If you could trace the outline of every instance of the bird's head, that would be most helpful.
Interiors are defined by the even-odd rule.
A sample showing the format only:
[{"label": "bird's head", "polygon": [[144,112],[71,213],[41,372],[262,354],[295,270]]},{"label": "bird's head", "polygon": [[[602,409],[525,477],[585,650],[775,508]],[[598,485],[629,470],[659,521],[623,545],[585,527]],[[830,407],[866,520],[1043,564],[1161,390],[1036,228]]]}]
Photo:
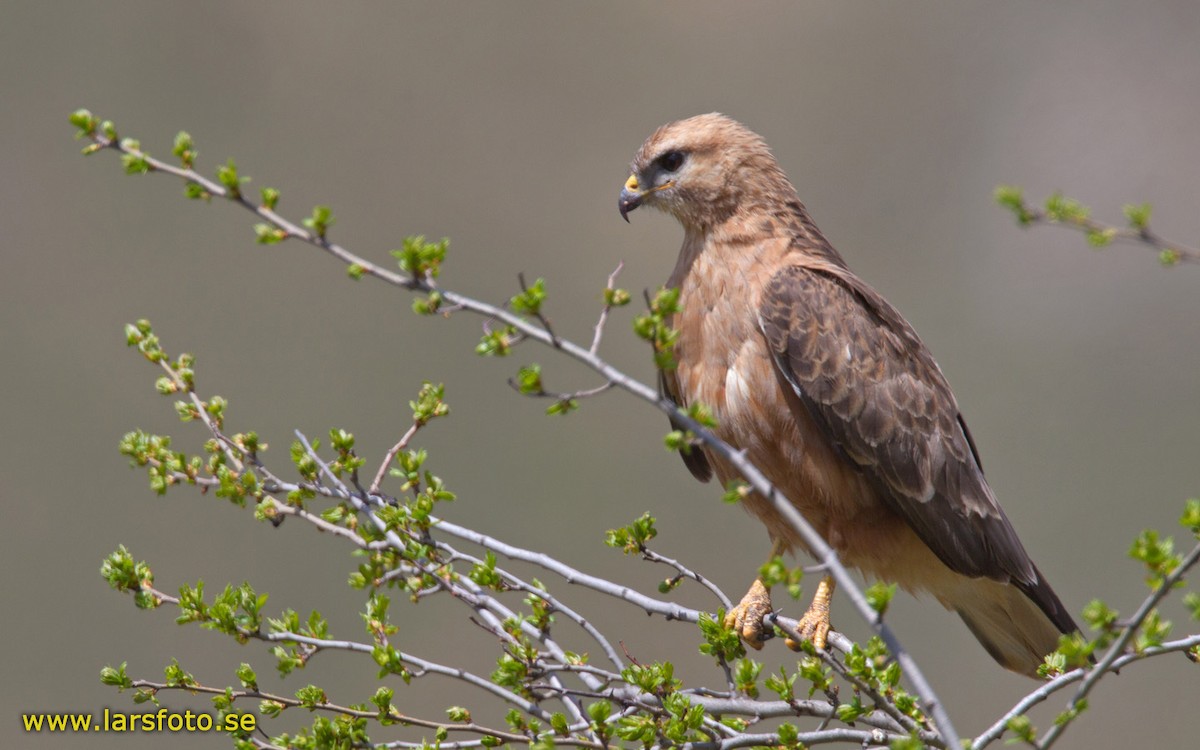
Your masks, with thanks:
[{"label": "bird's head", "polygon": [[631,173],[620,193],[618,205],[622,217],[628,221],[628,213],[643,205],[652,206],[675,216],[685,227],[706,228],[723,221],[756,196],[777,191],[778,182],[794,193],[764,141],[760,137],[738,122],[717,112],[674,122],[661,127],[644,142],[631,163]]}]

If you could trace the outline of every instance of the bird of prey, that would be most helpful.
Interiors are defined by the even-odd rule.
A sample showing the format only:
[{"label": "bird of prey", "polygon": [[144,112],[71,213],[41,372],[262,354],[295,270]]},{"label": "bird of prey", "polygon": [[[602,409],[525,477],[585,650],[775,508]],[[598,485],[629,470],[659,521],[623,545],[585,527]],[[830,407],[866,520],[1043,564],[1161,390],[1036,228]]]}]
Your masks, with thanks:
[{"label": "bird of prey", "polygon": [[[749,458],[835,549],[843,563],[915,593],[926,591],[959,616],[991,656],[1005,668],[1031,676],[1062,634],[1077,630],[1075,623],[1027,553],[985,479],[978,453],[945,376],[913,328],[879,293],[853,273],[818,229],[763,139],[733,119],[714,113],[670,123],[656,130],[637,151],[618,201],[622,216],[643,205],[674,215],[684,229],[684,241],[667,286],[678,287],[680,311],[673,318],[676,368],[661,372],[661,387],[678,405],[704,404],[717,420],[716,435]],[[751,647],[762,647],[764,615],[772,611],[768,590],[759,579],[726,620]],[[775,555],[803,544],[795,531],[762,497],[750,494],[743,505],[766,525]],[[801,636],[824,648],[834,580],[826,575],[801,623]],[[703,446],[683,455],[688,468],[702,482],[715,476],[724,484],[738,478],[736,468]]]}]

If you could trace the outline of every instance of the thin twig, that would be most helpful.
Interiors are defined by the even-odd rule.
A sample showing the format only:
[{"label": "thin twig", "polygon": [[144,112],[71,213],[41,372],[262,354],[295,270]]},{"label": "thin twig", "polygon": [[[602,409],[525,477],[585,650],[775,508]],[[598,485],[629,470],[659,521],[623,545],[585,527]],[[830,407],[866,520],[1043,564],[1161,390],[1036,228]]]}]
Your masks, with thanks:
[{"label": "thin twig", "polygon": [[594,330],[593,339],[588,351],[593,356],[597,355],[607,320],[609,314],[612,306],[607,300],[607,295],[612,293],[615,289],[615,282],[616,278],[623,269],[624,263],[622,259],[617,265],[613,272],[609,275],[606,286],[606,300],[603,306]]},{"label": "thin twig", "polygon": [[387,453],[381,463],[368,491],[369,495],[377,495],[381,484],[385,477],[392,462],[401,450],[404,450],[422,425],[415,421],[400,439]]},{"label": "thin twig", "polygon": [[675,569],[681,577],[690,579],[698,583],[711,592],[718,600],[721,606],[728,612],[733,607],[732,603],[722,590],[716,586],[713,582],[685,566],[677,560],[666,557],[647,548],[643,548],[641,552],[643,559],[667,565]]}]

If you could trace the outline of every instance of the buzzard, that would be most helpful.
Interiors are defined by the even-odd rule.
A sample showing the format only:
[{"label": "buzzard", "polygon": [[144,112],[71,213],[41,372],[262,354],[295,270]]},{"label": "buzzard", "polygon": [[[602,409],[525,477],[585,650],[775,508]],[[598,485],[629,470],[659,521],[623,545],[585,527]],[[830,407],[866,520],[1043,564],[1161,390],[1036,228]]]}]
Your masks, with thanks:
[{"label": "buzzard", "polygon": [[[1027,553],[985,479],[978,453],[946,378],[912,326],[879,293],[852,272],[819,230],[762,138],[734,120],[714,113],[670,123],[653,132],[637,152],[618,202],[622,216],[644,204],[672,214],[684,228],[683,244],[667,285],[680,289],[675,368],[661,374],[661,387],[678,405],[704,404],[717,419],[716,435],[747,456],[832,546],[845,564],[914,592],[926,592],[957,613],[990,655],[1005,668],[1034,677],[1044,655],[1056,648],[1060,634],[1076,631],[1075,623]],[[751,647],[762,647],[764,615],[772,611],[768,590],[759,579],[726,620]],[[751,493],[743,503],[766,526],[776,554],[804,544],[790,525],[762,498]],[[801,636],[824,648],[834,581],[826,575],[801,623]],[[683,455],[689,471],[702,481],[737,479],[737,471],[713,451],[703,447]]]}]

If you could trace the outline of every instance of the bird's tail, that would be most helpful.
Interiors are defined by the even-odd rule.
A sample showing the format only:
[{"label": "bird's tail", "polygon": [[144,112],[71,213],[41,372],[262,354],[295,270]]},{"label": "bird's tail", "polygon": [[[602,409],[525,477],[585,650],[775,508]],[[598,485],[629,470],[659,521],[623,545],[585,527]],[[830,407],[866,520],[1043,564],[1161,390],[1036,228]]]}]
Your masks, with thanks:
[{"label": "bird's tail", "polygon": [[1060,635],[1076,631],[1077,627],[1061,602],[1036,569],[1037,580],[1033,585],[1025,586],[998,582],[987,578],[960,578],[960,585],[951,595],[940,597],[947,607],[957,612],[966,625],[993,658],[1006,669],[1037,678],[1037,669],[1046,655],[1057,648]]}]

